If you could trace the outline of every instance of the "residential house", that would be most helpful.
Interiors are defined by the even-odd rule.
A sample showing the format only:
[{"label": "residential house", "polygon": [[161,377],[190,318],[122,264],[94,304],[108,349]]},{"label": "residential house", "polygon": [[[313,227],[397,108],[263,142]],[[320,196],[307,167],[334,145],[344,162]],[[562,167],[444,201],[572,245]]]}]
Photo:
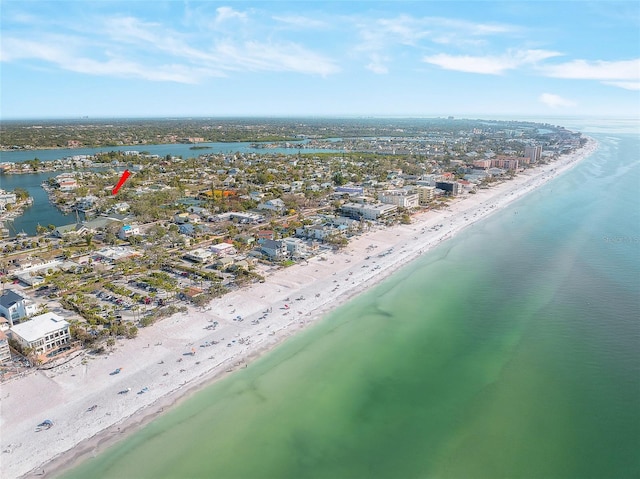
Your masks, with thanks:
[{"label": "residential house", "polygon": [[54,177],[60,191],[64,191],[66,192],[75,190],[78,186],[75,178],[72,174],[68,173],[64,173]]},{"label": "residential house", "polygon": [[244,245],[248,246],[254,243],[256,239],[252,236],[248,235],[238,235],[234,237],[234,240]]},{"label": "residential house", "polygon": [[37,286],[45,282],[45,278],[33,272],[27,272],[29,273],[16,274],[16,277],[20,282],[29,286]]},{"label": "residential house", "polygon": [[69,328],[69,323],[62,317],[52,312],[48,312],[34,317],[30,320],[14,326],[9,330],[12,339],[14,339],[21,345],[23,349],[32,348],[36,354],[44,354],[48,352],[56,350],[69,343],[71,338]]},{"label": "residential house", "polygon": [[36,307],[35,303],[25,296],[17,293],[10,289],[5,289],[0,296],[0,315],[4,316],[9,321],[9,325],[12,326],[19,321],[36,313]]},{"label": "residential house", "polygon": [[235,248],[232,244],[226,243],[221,243],[210,246],[212,253],[218,257],[228,256],[235,255],[237,252]]},{"label": "residential house", "polygon": [[285,205],[283,201],[279,198],[275,198],[259,204],[257,209],[271,211],[279,214],[283,214],[285,210]]},{"label": "residential house", "polygon": [[287,237],[282,240],[283,244],[284,243],[288,253],[292,258],[303,258],[309,255],[307,245],[304,241],[299,238]]},{"label": "residential house", "polygon": [[190,214],[187,212],[184,212],[180,213],[176,213],[174,216],[174,222],[177,224],[185,224],[189,222],[189,218]]},{"label": "residential house", "polygon": [[142,255],[142,254],[129,247],[125,246],[120,246],[116,247],[106,247],[96,251],[96,255],[99,260],[104,261],[111,263],[115,263],[129,259],[133,259]]},{"label": "residential house", "polygon": [[72,224],[58,226],[52,233],[54,237],[59,238],[63,238],[67,236],[80,236],[86,234],[89,230],[81,223],[74,223]]},{"label": "residential house", "polygon": [[93,195],[86,195],[88,196],[77,198],[76,201],[76,208],[80,211],[87,211],[93,208],[98,200],[98,197]]},{"label": "residential house", "polygon": [[2,211],[6,209],[6,205],[16,203],[17,199],[16,195],[17,194],[8,192],[2,189],[0,189],[0,211]]},{"label": "residential house", "polygon": [[198,248],[193,250],[186,253],[184,257],[189,260],[200,263],[205,263],[209,261],[213,258],[213,252],[209,251],[202,248]]},{"label": "residential house", "polygon": [[120,202],[113,205],[112,210],[117,213],[123,213],[129,210],[131,208],[130,207],[129,203],[125,202]]},{"label": "residential house", "polygon": [[125,240],[131,237],[132,236],[136,236],[140,234],[140,230],[139,230],[138,226],[126,224],[121,227],[118,233],[118,237],[123,240]]},{"label": "residential house", "polygon": [[317,225],[306,225],[302,227],[296,229],[296,236],[300,238],[315,239],[313,240],[323,241],[327,238],[336,234],[338,231],[337,229],[326,224],[321,224]]},{"label": "residential house", "polygon": [[258,240],[258,241],[267,239],[272,240],[276,239],[275,238],[275,232],[272,230],[261,230],[257,232]]},{"label": "residential house", "polygon": [[234,258],[227,256],[226,257],[222,257],[218,259],[214,262],[214,266],[218,269],[223,271],[230,267],[234,264]]},{"label": "residential house", "polygon": [[287,248],[286,244],[282,241],[278,240],[272,240],[266,239],[264,240],[260,240],[261,246],[261,252],[270,259],[276,261],[281,260],[287,257]]}]

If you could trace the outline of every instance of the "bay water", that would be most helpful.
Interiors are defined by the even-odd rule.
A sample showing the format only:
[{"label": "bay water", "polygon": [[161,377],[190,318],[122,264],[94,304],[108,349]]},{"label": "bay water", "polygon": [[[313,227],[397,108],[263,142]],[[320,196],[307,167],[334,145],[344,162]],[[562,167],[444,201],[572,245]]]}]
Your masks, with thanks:
[{"label": "bay water", "polygon": [[640,176],[640,134],[608,131],[592,134],[600,143],[600,149],[567,173],[451,239],[242,370],[200,391],[128,438],[64,474],[65,478],[498,478],[640,478]]}]

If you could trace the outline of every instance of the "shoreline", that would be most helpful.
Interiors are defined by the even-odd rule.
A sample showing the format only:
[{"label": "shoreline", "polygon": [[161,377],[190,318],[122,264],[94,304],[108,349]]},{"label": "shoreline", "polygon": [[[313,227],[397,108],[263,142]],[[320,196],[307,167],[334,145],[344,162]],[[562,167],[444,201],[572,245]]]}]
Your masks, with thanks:
[{"label": "shoreline", "polygon": [[[212,301],[206,309],[189,308],[188,315],[180,313],[141,330],[138,339],[118,341],[116,349],[108,354],[96,357],[85,355],[85,363],[79,358],[52,371],[38,371],[24,378],[18,378],[3,385],[0,424],[2,428],[0,473],[2,477],[55,477],[141,428],[160,414],[238,368],[260,357],[305,327],[315,323],[329,312],[375,285],[439,244],[562,174],[590,155],[597,147],[595,140],[590,138],[584,147],[549,164],[521,173],[513,179],[455,200],[446,209],[414,215],[411,225],[398,225],[391,228],[376,228],[352,240],[345,250],[277,271],[269,275],[265,283],[255,284]],[[48,418],[56,424],[51,430],[34,433],[35,425]],[[131,386],[131,392],[121,396],[116,392]],[[108,375],[119,366],[123,372],[113,376]],[[149,387],[148,393],[136,394],[145,387]],[[244,318],[241,323],[232,318],[238,315]],[[43,398],[37,394],[45,390],[49,393]],[[265,308],[274,308],[265,318]],[[98,405],[94,411],[87,411],[92,404]],[[218,327],[210,329],[214,321],[218,321]],[[394,253],[380,256],[392,248]],[[214,346],[202,346],[216,340]]]}]

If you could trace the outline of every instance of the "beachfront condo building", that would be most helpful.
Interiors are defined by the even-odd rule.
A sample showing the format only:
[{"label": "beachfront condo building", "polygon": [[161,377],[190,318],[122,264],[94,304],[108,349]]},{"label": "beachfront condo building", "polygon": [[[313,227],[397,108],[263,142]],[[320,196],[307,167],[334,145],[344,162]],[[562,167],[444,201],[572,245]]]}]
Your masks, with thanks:
[{"label": "beachfront condo building", "polygon": [[399,207],[410,208],[419,206],[419,194],[410,193],[405,190],[390,190],[380,193],[379,198],[380,202],[387,204],[395,205]]},{"label": "beachfront condo building", "polygon": [[421,186],[417,187],[419,202],[420,205],[426,205],[435,198],[435,190],[436,190],[435,186]]},{"label": "beachfront condo building", "polygon": [[354,203],[345,203],[340,209],[343,214],[351,218],[357,219],[374,220],[378,220],[386,218],[396,213],[398,208],[396,205],[384,204]]},{"label": "beachfront condo building", "polygon": [[457,196],[460,191],[460,185],[456,182],[441,182],[436,182],[436,188],[444,191],[448,195],[453,196]]},{"label": "beachfront condo building", "polygon": [[541,159],[542,151],[542,146],[538,145],[534,146],[529,146],[525,147],[524,154],[524,156],[529,158],[530,162],[533,163],[537,162]]},{"label": "beachfront condo building", "polygon": [[63,317],[51,312],[34,317],[30,320],[14,326],[9,330],[11,338],[16,340],[20,344],[23,349],[32,349],[36,355],[44,354],[56,350],[70,342],[70,337],[69,324]]}]

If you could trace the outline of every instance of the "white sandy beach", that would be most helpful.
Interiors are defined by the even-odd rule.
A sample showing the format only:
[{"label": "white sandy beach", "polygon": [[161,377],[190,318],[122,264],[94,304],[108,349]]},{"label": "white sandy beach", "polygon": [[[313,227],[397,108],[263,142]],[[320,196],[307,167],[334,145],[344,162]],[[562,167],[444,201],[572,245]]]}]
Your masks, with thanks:
[{"label": "white sandy beach", "polygon": [[[179,314],[142,329],[136,339],[119,341],[111,353],[100,356],[83,355],[52,371],[37,371],[24,377],[12,379],[0,385],[0,478],[51,477],[84,457],[90,456],[165,410],[178,399],[245,364],[362,291],[366,290],[403,265],[472,224],[500,209],[566,171],[597,148],[596,142],[590,138],[585,147],[550,164],[521,173],[514,179],[457,199],[446,209],[412,216],[412,224],[373,230],[356,238],[342,251],[274,272],[261,284],[255,284],[212,301],[205,310],[190,308],[187,314]],[[37,432],[35,426],[47,418],[56,423],[51,429]],[[109,375],[117,368],[123,368],[118,375]],[[117,392],[131,387],[126,395]],[[93,405],[98,405],[92,412],[87,409]],[[392,254],[380,255],[392,248]],[[138,394],[146,386],[149,391]]]}]

